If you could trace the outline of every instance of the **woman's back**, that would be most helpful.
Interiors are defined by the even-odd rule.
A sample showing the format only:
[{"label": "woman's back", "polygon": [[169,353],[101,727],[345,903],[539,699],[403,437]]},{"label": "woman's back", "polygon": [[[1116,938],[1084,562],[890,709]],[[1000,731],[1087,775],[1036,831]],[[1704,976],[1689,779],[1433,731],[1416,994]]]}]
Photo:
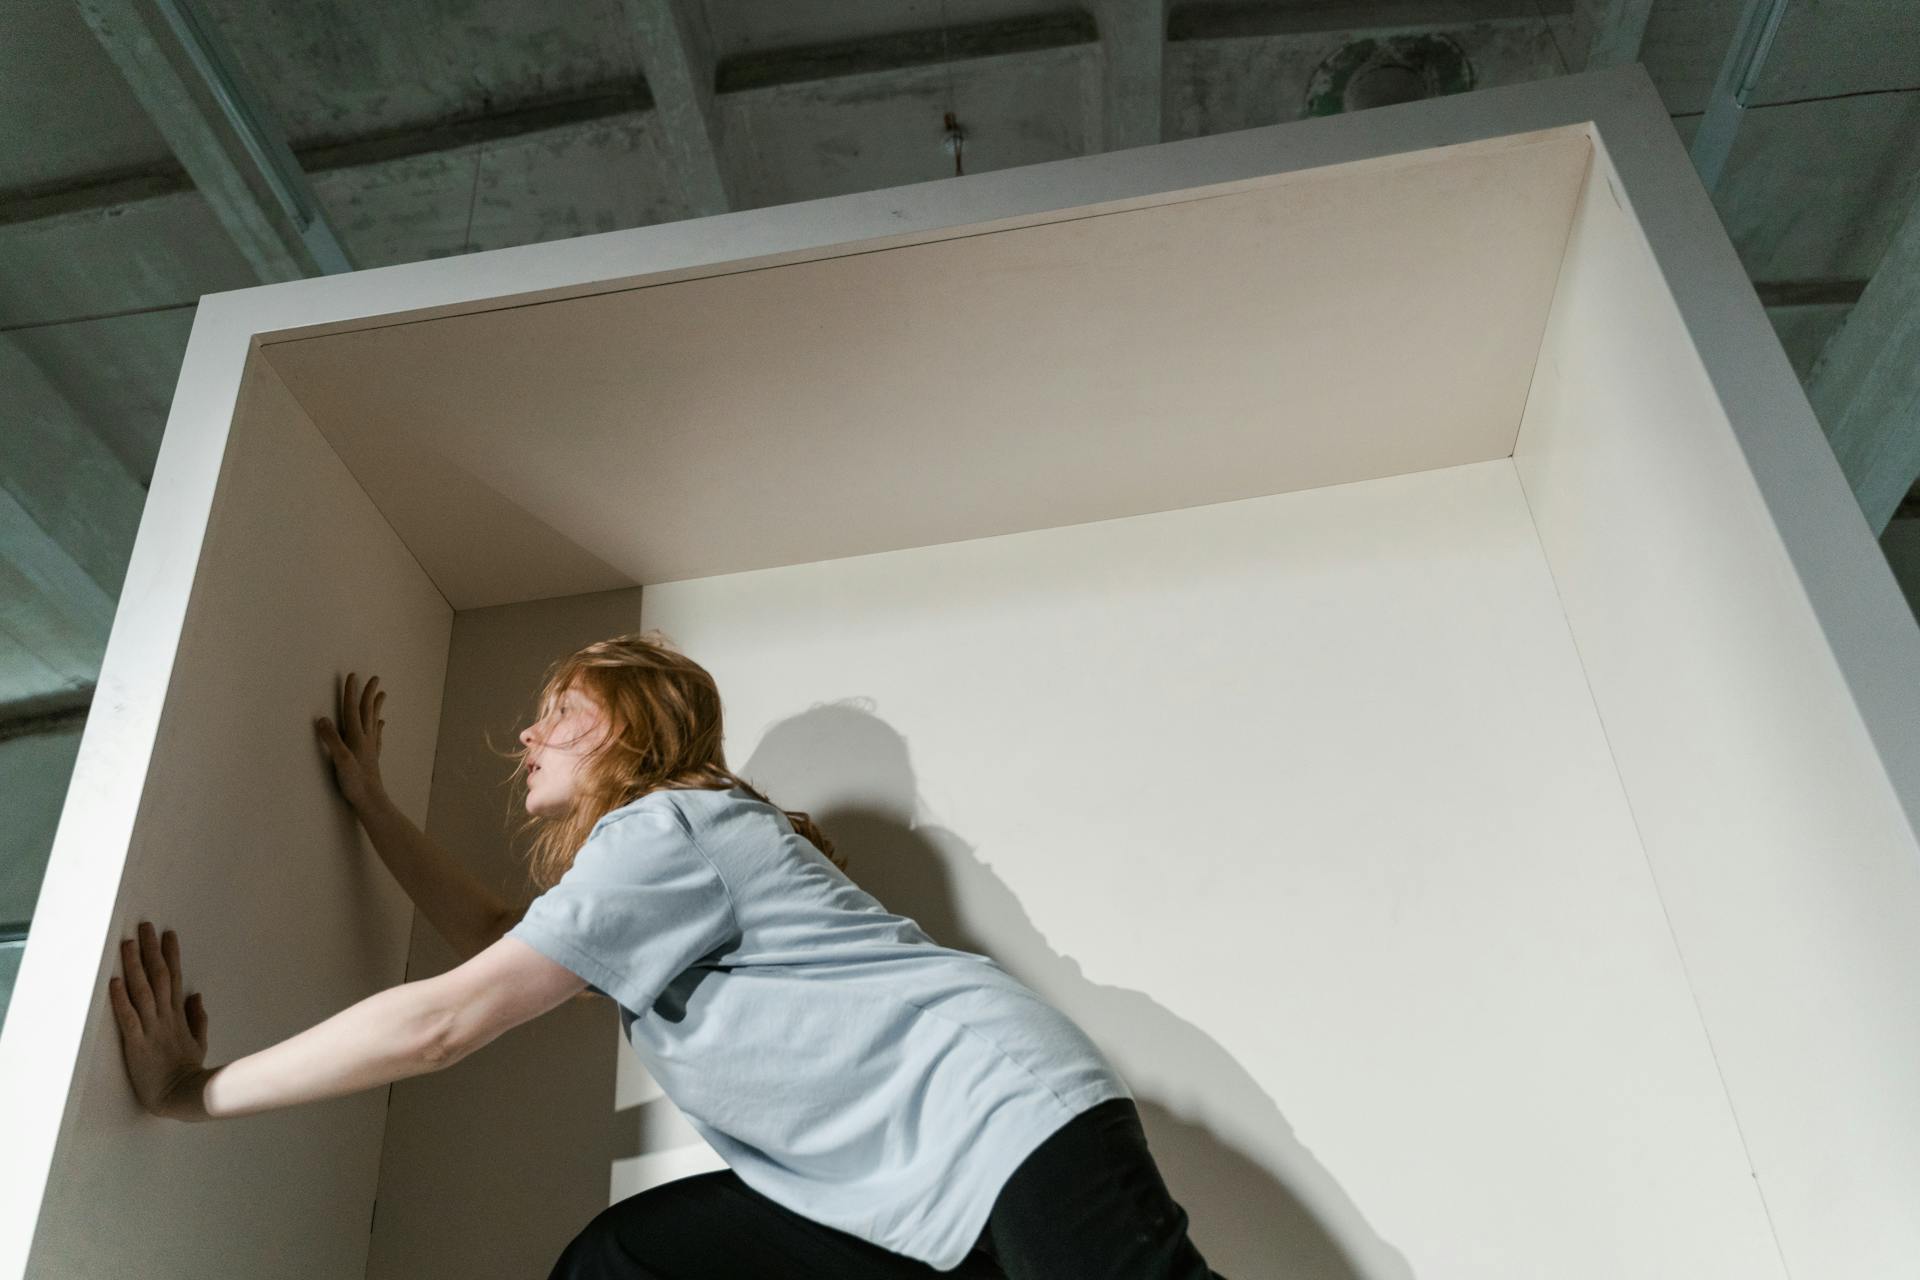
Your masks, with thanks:
[{"label": "woman's back", "polygon": [[781,810],[737,788],[655,791],[601,818],[563,879],[533,904],[509,933],[577,972],[620,1004],[623,1029],[643,1063],[696,1129],[750,1186],[799,1213],[941,1267],[953,1266],[972,1248],[1001,1185],[1023,1158],[1066,1121],[1103,1099],[1131,1096],[1116,1070],[1076,1025],[987,958],[936,944],[913,920],[889,912],[797,833]]}]

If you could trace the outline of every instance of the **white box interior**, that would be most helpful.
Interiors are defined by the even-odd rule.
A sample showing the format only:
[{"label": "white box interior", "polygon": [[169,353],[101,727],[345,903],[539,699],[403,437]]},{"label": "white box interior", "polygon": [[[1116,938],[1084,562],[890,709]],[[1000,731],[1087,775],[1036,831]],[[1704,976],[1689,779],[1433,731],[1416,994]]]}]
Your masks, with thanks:
[{"label": "white box interior", "polygon": [[[1437,102],[1354,120],[1238,134],[1240,177],[1155,187],[1149,160],[1216,140],[1133,152],[1144,194],[929,222],[910,190],[866,196],[872,236],[806,248],[807,205],[762,212],[767,251],[563,281],[526,268],[518,287],[456,299],[370,280],[363,295],[196,328],[200,377],[237,388],[208,452],[170,438],[159,477],[206,512],[183,568],[143,526],[139,582],[191,584],[165,667],[142,668],[124,604],[101,687],[164,688],[148,737],[89,724],[75,793],[125,802],[129,832],[87,900],[84,803],[69,802],[39,918],[108,898],[100,987],[135,919],[177,928],[212,1019],[215,1062],[264,1048],[376,990],[452,962],[353,829],[308,729],[343,670],[378,671],[387,685],[389,788],[439,838],[507,891],[519,891],[500,759],[549,661],[608,633],[659,626],[715,674],[726,702],[728,762],[787,808],[809,810],[850,857],[852,877],[950,943],[989,953],[1092,1033],[1138,1095],[1153,1149],[1213,1268],[1231,1276],[1886,1276],[1915,1254],[1916,1110],[1914,743],[1862,718],[1858,678],[1765,488],[1774,481],[1724,388],[1737,373],[1780,395],[1791,377],[1750,292],[1727,294],[1725,236],[1667,218],[1680,148],[1636,69],[1507,91],[1506,108]],[[23,1062],[19,1018],[77,1046],[63,1076],[44,1074],[41,1160],[0,1187],[25,1236],[6,1275],[524,1276],[537,1273],[608,1200],[718,1162],[634,1073],[607,1004],[572,1003],[442,1073],[311,1106],[188,1128],[137,1113],[103,1000],[74,1012],[38,942],[28,949],[0,1067]],[[1920,642],[1883,564],[1861,576],[1859,627],[1914,670]],[[1676,274],[1665,236],[1708,246],[1722,296]],[[1805,481],[1825,511],[1858,521],[1822,469]],[[175,420],[202,411],[186,377]],[[1702,339],[1708,303],[1735,317]]]}]

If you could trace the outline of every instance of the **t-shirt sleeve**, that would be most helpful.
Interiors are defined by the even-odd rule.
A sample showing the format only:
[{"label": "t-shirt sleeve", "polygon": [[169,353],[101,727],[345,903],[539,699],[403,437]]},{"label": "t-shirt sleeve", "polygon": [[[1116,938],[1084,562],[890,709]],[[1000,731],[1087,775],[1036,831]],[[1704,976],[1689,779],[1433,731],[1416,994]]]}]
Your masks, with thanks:
[{"label": "t-shirt sleeve", "polygon": [[672,979],[707,955],[727,949],[740,938],[728,889],[709,859],[670,813],[643,810],[621,815],[599,826],[580,848],[569,871],[535,900],[506,936],[515,937],[570,970],[638,1016],[645,1013]]}]

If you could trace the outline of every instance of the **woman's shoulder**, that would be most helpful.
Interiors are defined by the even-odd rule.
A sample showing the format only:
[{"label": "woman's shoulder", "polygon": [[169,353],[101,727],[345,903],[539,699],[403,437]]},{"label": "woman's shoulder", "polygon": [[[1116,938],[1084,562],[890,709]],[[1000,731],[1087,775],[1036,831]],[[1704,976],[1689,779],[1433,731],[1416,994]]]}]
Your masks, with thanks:
[{"label": "woman's shoulder", "polygon": [[675,823],[690,833],[697,827],[709,823],[716,810],[743,805],[759,805],[758,801],[739,786],[726,788],[657,788],[609,811],[598,820],[590,834],[595,834],[606,827],[637,815],[652,815]]},{"label": "woman's shoulder", "polygon": [[685,825],[679,811],[665,791],[656,790],[630,800],[609,810],[598,819],[588,833],[589,840],[612,828],[622,826],[637,818],[663,819]]},{"label": "woman's shoulder", "polygon": [[683,799],[665,790],[657,790],[629,801],[606,812],[590,828],[574,858],[573,868],[583,876],[607,875],[619,878],[644,865],[653,874],[668,874],[671,868],[711,863],[704,822],[697,810],[690,812],[682,808]]}]

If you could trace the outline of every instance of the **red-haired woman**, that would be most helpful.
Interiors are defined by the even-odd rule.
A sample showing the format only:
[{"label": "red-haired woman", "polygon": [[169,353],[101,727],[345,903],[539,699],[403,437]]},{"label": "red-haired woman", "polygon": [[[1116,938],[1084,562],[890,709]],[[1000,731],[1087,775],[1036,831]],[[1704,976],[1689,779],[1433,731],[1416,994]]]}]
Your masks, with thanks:
[{"label": "red-haired woman", "polygon": [[215,1069],[203,1069],[206,1017],[197,997],[181,1000],[177,941],[143,934],[112,994],[136,1091],[151,1110],[188,1119],[241,1114],[344,1093],[445,1066],[586,989],[613,999],[630,1044],[663,1091],[730,1168],[661,1184],[599,1212],[557,1260],[549,1280],[1005,1276],[1020,1280],[1204,1280],[1211,1276],[1150,1154],[1129,1087],[1080,1028],[986,957],[942,946],[851,882],[831,842],[804,812],[781,810],[724,764],[721,701],[711,675],[654,631],[597,642],[553,666],[521,742],[537,898],[518,914],[468,876],[386,799],[377,768],[385,692],[347,677],[339,721],[316,724],[339,786],[402,887],[467,962],[443,975],[385,991],[278,1045]]}]

